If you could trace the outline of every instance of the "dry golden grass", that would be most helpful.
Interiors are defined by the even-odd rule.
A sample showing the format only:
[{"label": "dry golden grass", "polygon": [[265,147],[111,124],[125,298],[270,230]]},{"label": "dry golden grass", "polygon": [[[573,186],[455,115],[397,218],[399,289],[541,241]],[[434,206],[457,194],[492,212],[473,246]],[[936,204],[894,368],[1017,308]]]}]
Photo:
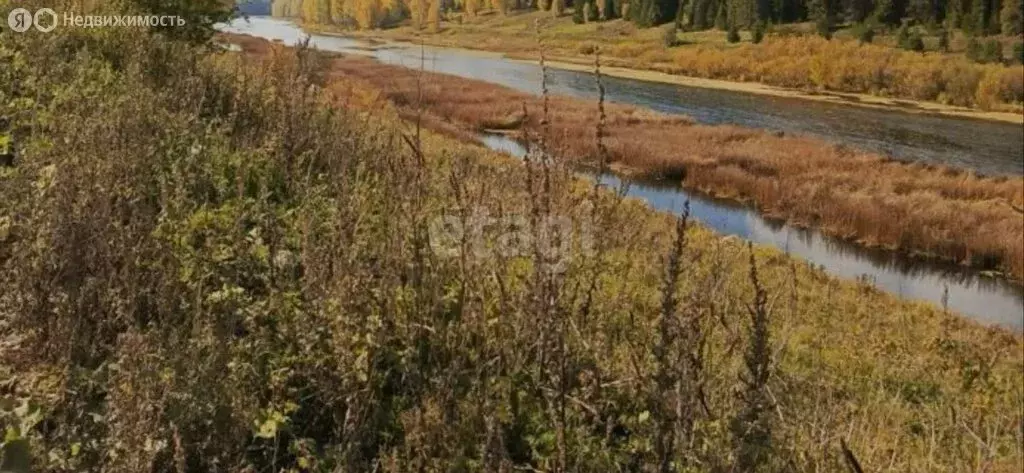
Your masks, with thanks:
[{"label": "dry golden grass", "polygon": [[[668,459],[697,471],[845,471],[843,444],[869,472],[1015,472],[1024,455],[1020,438],[1024,400],[1024,342],[1019,334],[982,326],[928,304],[900,300],[860,282],[842,281],[771,248],[752,248],[695,226],[684,233],[674,217],[594,189],[561,166],[523,166],[513,159],[428,132],[415,139],[365,81],[338,74],[332,88],[351,104],[377,107],[369,114],[330,104],[320,89],[320,58],[293,50],[267,61],[184,50],[155,35],[67,29],[48,35],[7,35],[0,43],[0,77],[0,95],[39,98],[38,102],[13,106],[49,110],[53,114],[15,114],[14,126],[33,126],[14,165],[0,173],[0,370],[4,466],[31,464],[33,471],[409,472],[494,471],[654,471]],[[547,256],[534,251],[510,259],[500,251],[461,249],[452,254],[424,248],[423,225],[438,218],[479,213],[502,216],[562,216],[596,225],[597,256],[581,248],[567,251],[567,271],[544,278]],[[770,445],[760,468],[745,467],[734,452]],[[669,431],[691,440],[670,451],[651,452]],[[752,390],[750,365],[771,359],[770,368]],[[483,236],[483,247],[508,245],[497,228]],[[746,426],[771,426],[763,441],[745,436]]]},{"label": "dry golden grass", "polygon": [[[695,125],[684,117],[664,115],[624,105],[609,105],[606,143],[610,165],[619,170],[681,180],[684,186],[714,195],[752,203],[767,214],[795,224],[817,227],[830,234],[869,245],[933,257],[985,269],[1002,270],[1017,279],[1024,277],[1024,249],[1019,241],[1024,231],[1024,219],[1014,207],[1024,207],[1024,179],[1016,177],[984,177],[951,168],[905,163],[808,138],[782,136],[737,127]],[[335,94],[352,101],[372,89],[396,105],[407,118],[417,116],[421,107],[424,126],[471,140],[469,132],[516,129],[537,137],[541,131],[543,99],[485,82],[385,65],[366,58],[336,57],[330,69]],[[592,165],[597,154],[594,136],[597,114],[595,103],[564,97],[550,97],[550,126],[544,142],[560,156]],[[253,38],[234,37],[250,53],[266,53],[269,43]]]},{"label": "dry golden grass", "polygon": [[[908,51],[881,44],[861,44],[853,38],[827,40],[812,34],[769,34],[761,44],[750,43],[748,34],[744,32],[744,43],[730,44],[725,41],[726,33],[718,30],[680,33],[681,46],[670,48],[663,47],[662,30],[658,28],[640,29],[623,20],[577,25],[568,17],[555,19],[541,12],[505,16],[493,15],[446,25],[441,34],[423,34],[408,28],[368,32],[348,32],[355,35],[380,36],[446,46],[497,51],[536,57],[541,43],[548,55],[567,61],[583,59],[599,47],[610,65],[703,78],[743,82],[755,82],[780,87],[864,94],[932,102],[988,110],[1020,113],[1024,104],[1024,66],[987,65],[974,63],[961,54],[946,54],[934,51],[923,53]],[[540,20],[543,26],[539,38],[534,31],[534,20]]]}]

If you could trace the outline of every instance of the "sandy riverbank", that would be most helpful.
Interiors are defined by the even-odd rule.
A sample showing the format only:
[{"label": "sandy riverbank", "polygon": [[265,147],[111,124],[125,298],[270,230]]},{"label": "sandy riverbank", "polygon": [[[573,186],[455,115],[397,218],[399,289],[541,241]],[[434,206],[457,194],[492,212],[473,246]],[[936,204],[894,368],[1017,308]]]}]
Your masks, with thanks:
[{"label": "sandy riverbank", "polygon": [[[684,187],[756,206],[763,213],[790,223],[815,227],[830,235],[854,241],[867,247],[879,247],[984,269],[999,270],[1019,279],[1024,273],[1024,257],[1019,244],[1022,220],[1015,208],[1021,206],[1020,179],[985,177],[951,168],[904,163],[833,145],[813,138],[781,136],[740,127],[698,125],[685,118],[619,104],[606,104],[605,148],[609,165],[636,169],[648,175],[680,181]],[[586,164],[598,155],[594,135],[597,118],[591,101],[551,95],[548,108],[539,97],[482,81],[388,65],[369,59],[338,56],[332,65],[330,84],[342,95],[352,95],[352,90],[372,91],[393,103],[408,117],[422,116],[425,127],[458,133],[497,129],[514,130],[534,136],[542,132],[540,113],[550,113],[546,141],[562,157]],[[245,50],[262,55],[268,42],[248,37],[233,37]],[[405,105],[422,102],[422,108]]]},{"label": "sandy riverbank", "polygon": [[[998,111],[985,111],[934,102],[892,98],[873,95],[827,91],[812,91],[779,87],[756,82],[743,82],[686,76],[647,69],[640,69],[614,65],[615,59],[605,58],[601,68],[603,74],[615,77],[668,84],[805,100],[885,110],[895,112],[937,115],[1020,124],[1024,125],[1024,114]],[[309,25],[302,28],[321,34],[361,40],[373,43],[368,49],[387,47],[420,47],[419,41],[431,48],[459,49],[477,54],[486,54],[526,63],[536,63],[538,58],[522,53],[489,49],[476,49],[476,45],[454,40],[454,36],[421,35],[413,39],[406,34],[378,30],[365,32],[356,31],[340,33]],[[548,67],[572,71],[591,72],[595,69],[593,56],[570,56],[560,55],[547,57],[545,62]]]}]

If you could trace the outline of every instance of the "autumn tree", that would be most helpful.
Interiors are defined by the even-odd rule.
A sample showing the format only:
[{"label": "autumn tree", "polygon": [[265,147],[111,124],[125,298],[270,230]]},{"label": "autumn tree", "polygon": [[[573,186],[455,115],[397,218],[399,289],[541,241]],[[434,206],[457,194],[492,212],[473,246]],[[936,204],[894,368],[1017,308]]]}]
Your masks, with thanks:
[{"label": "autumn tree", "polygon": [[440,18],[441,0],[429,0],[428,19],[428,27],[431,32],[436,32],[440,31]]}]

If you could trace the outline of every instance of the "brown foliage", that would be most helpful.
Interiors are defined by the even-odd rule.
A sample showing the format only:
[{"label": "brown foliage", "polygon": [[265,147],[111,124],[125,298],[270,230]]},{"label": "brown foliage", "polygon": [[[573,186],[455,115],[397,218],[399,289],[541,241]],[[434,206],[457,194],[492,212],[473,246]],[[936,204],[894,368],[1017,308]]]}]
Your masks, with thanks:
[{"label": "brown foliage", "polygon": [[[787,137],[738,127],[693,125],[687,118],[660,114],[629,106],[609,105],[605,142],[612,167],[620,171],[681,180],[685,186],[718,196],[751,202],[767,214],[801,225],[818,226],[828,233],[870,245],[936,257],[978,267],[1003,270],[1017,278],[1024,276],[1024,251],[1018,238],[1024,233],[1024,222],[1012,208],[1024,204],[1024,181],[1020,178],[978,176],[971,172],[922,164],[909,164],[804,137]],[[335,57],[329,72],[338,90],[350,91],[354,80],[364,89],[378,90],[409,116],[417,110],[409,104],[422,103],[429,126],[464,136],[466,131],[529,129],[535,135],[540,129],[540,113],[524,116],[522,109],[541,111],[542,99],[497,85],[443,74],[426,73],[420,96],[416,86],[417,72],[356,57]],[[587,165],[598,155],[593,133],[597,118],[593,103],[566,97],[551,97],[548,145],[559,155]],[[266,47],[263,40],[235,38],[256,54]]]}]

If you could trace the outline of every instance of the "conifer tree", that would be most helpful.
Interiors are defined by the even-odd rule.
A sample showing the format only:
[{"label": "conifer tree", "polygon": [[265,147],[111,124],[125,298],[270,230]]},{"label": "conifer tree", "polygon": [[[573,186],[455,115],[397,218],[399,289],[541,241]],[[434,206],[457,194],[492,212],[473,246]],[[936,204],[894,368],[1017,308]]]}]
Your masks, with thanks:
[{"label": "conifer tree", "polygon": [[1024,22],[1024,15],[1021,14],[1024,12],[1024,0],[1003,0],[1004,3],[1000,12],[1001,30],[1004,35],[1020,35],[1024,30],[1024,25],[1021,24]]},{"label": "conifer tree", "polygon": [[990,2],[987,0],[973,0],[971,7],[971,13],[972,23],[971,27],[976,34],[983,36],[989,34],[990,18]]},{"label": "conifer tree", "polygon": [[957,29],[961,28],[961,23],[963,16],[963,0],[947,0],[945,15],[945,25],[951,29]]},{"label": "conifer tree", "polygon": [[831,39],[833,26],[835,21],[834,16],[833,4],[834,0],[811,0],[810,8],[813,21],[814,19],[816,30],[819,35],[827,39]]},{"label": "conifer tree", "polygon": [[894,26],[899,24],[903,16],[903,12],[901,7],[902,3],[898,0],[879,0],[876,2],[875,19],[878,23],[885,25]]},{"label": "conifer tree", "polygon": [[729,29],[728,9],[725,2],[719,2],[718,5],[717,12],[714,23],[716,28],[723,31]]},{"label": "conifer tree", "polygon": [[728,43],[738,43],[741,39],[738,29],[735,25],[730,25],[728,30],[727,39]]},{"label": "conifer tree", "polygon": [[874,6],[871,0],[850,0],[847,8],[848,14],[848,19],[856,23],[861,23],[867,20],[873,11]]}]

